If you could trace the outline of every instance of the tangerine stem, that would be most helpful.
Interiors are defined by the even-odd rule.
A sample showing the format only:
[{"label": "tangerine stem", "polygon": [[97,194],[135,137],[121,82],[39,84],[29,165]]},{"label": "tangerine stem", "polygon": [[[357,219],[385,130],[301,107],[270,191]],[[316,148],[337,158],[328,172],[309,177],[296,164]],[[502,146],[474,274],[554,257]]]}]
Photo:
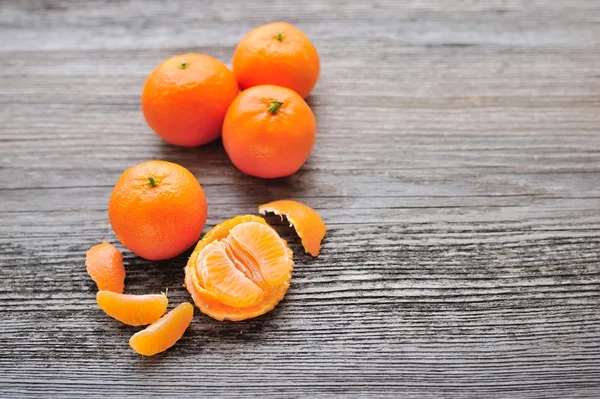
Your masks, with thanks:
[{"label": "tangerine stem", "polygon": [[278,110],[284,103],[279,101],[270,101],[270,106],[267,111],[272,114],[277,114]]},{"label": "tangerine stem", "polygon": [[157,186],[158,183],[157,182],[154,177],[150,175],[151,176],[148,176],[149,183],[151,187],[153,187]]},{"label": "tangerine stem", "polygon": [[179,68],[182,69],[186,69],[189,65],[186,61],[181,61],[179,65]]},{"label": "tangerine stem", "polygon": [[279,41],[284,41],[282,40],[286,37],[281,33],[278,33],[275,37],[275,39]]}]

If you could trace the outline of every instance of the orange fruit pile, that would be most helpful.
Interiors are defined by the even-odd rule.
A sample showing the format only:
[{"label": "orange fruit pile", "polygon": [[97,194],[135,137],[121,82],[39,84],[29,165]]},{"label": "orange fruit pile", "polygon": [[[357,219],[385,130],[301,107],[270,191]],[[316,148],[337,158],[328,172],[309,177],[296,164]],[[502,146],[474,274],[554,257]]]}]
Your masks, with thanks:
[{"label": "orange fruit pile", "polygon": [[[233,55],[233,73],[219,61],[205,54],[183,54],[169,58],[154,69],[147,79],[142,94],[142,110],[149,125],[159,137],[171,144],[190,147],[208,143],[223,134],[223,143],[233,164],[245,174],[263,178],[276,178],[292,175],[305,163],[313,148],[316,134],[316,121],[305,99],[316,85],[320,71],[320,60],[316,49],[308,37],[296,27],[284,22],[276,22],[256,27],[240,41]],[[238,87],[244,90],[238,96]]]},{"label": "orange fruit pile", "polygon": [[[306,35],[295,26],[282,22],[256,27],[240,41],[233,56],[233,72],[215,58],[202,54],[184,54],[168,58],[152,71],[144,85],[141,104],[145,120],[160,138],[174,145],[193,147],[213,141],[222,135],[223,144],[232,163],[245,174],[262,178],[275,178],[288,176],[298,171],[309,157],[316,140],[316,119],[305,99],[311,92],[319,79],[320,63],[317,51]],[[121,175],[114,186],[108,206],[109,220],[116,236],[126,249],[147,260],[164,260],[180,255],[197,242],[185,268],[185,286],[197,307],[205,314],[217,320],[238,321],[259,316],[273,309],[284,297],[289,287],[294,266],[293,253],[286,242],[262,217],[251,215],[237,216],[216,225],[199,240],[207,218],[207,203],[203,189],[194,175],[182,166],[165,161],[155,160],[132,166]],[[184,302],[166,314],[169,302],[165,294],[130,295],[124,293],[126,275],[122,254],[111,244],[105,242],[91,248],[86,255],[86,269],[98,287],[96,303],[108,316],[131,326],[150,325],[133,335],[129,341],[131,348],[139,354],[151,356],[169,349],[180,339],[193,320],[193,304]],[[326,227],[320,216],[309,207],[293,200],[281,200],[258,206],[259,213],[271,212],[286,217],[295,228],[306,251],[315,257],[319,254]]]}]

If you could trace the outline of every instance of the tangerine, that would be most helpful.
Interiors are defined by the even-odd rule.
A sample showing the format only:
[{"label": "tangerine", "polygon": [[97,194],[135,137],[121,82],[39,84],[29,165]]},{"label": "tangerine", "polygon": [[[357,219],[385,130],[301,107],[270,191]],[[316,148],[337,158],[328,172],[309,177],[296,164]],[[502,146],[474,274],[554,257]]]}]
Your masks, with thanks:
[{"label": "tangerine", "polygon": [[326,233],[326,226],[319,214],[313,209],[299,202],[291,200],[279,200],[258,206],[259,213],[263,215],[269,212],[282,216],[285,215],[290,223],[293,225],[298,235],[301,239],[304,249],[314,257],[318,256],[321,246],[321,242]]},{"label": "tangerine", "polygon": [[207,55],[190,53],[172,57],[163,62],[149,75],[144,86],[142,96],[142,110],[147,122],[157,135],[169,143],[176,145],[190,147],[207,143],[219,137],[224,117],[228,107],[239,92],[234,74],[220,61]]},{"label": "tangerine", "polygon": [[207,213],[206,199],[202,188],[193,174],[180,165],[163,161],[149,161],[134,166],[126,170],[117,181],[110,198],[108,210],[110,223],[117,237],[125,247],[143,258],[151,260],[161,260],[171,258],[182,253],[197,241],[205,224]]},{"label": "tangerine", "polygon": [[133,295],[121,294],[102,290],[97,292],[97,302],[100,308],[108,315],[126,324],[133,326],[151,324],[158,320],[166,311],[168,303],[167,297],[163,294],[141,295]]},{"label": "tangerine", "polygon": [[90,248],[86,254],[86,269],[91,278],[95,281],[99,290],[106,290],[118,293],[122,293],[124,289],[124,282],[126,275],[125,269],[123,263],[123,255],[118,249],[108,242],[104,242]]},{"label": "tangerine", "polygon": [[277,85],[289,88],[297,92],[301,97],[306,98],[310,93],[316,84],[320,73],[320,60],[316,49],[307,36],[298,28],[288,23],[282,22],[274,22],[257,27],[250,31],[239,43],[234,53],[233,60],[233,71],[240,87],[243,90],[253,86],[269,84]]},{"label": "tangerine", "polygon": [[195,303],[202,312],[218,320],[238,321],[259,316],[273,309],[284,296],[288,289],[294,264],[291,251],[284,240],[259,216],[245,215],[233,218],[219,224],[209,231],[197,245],[192,254],[185,269],[185,284]]},{"label": "tangerine", "polygon": [[223,144],[233,164],[244,173],[261,178],[277,178],[293,174],[304,164],[311,152],[316,138],[316,120],[308,104],[292,90],[282,87],[270,85],[253,87],[239,94],[228,109],[223,127]]},{"label": "tangerine", "polygon": [[171,347],[181,338],[193,319],[193,306],[188,302],[184,302],[145,329],[136,333],[130,338],[129,343],[133,350],[142,355],[147,356],[151,356],[164,351]]}]

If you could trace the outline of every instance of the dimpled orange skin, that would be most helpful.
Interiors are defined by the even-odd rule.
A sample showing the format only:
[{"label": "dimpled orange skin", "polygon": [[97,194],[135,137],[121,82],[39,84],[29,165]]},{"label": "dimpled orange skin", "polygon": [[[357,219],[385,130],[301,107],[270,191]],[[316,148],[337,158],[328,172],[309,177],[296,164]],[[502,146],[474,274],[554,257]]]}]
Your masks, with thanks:
[{"label": "dimpled orange skin", "polygon": [[316,84],[320,73],[320,62],[317,50],[305,34],[293,25],[283,22],[275,22],[257,27],[248,33],[241,41],[236,48],[233,59],[233,70],[241,90],[257,85],[272,84],[289,88],[295,91],[304,98],[308,96]]},{"label": "dimpled orange skin", "polygon": [[[233,164],[245,174],[262,178],[276,178],[291,175],[301,168],[312,151],[316,136],[316,120],[308,104],[292,90],[280,86],[264,85],[253,87],[239,94],[229,108],[223,127],[223,144]],[[278,103],[283,103],[274,110]]]},{"label": "dimpled orange skin", "polygon": [[219,137],[223,120],[228,107],[237,95],[239,90],[233,73],[221,62],[207,55],[190,53],[176,56],[168,59],[158,66],[147,78],[142,95],[142,110],[147,122],[157,135],[169,143],[180,146],[192,147],[207,143]]},{"label": "dimpled orange skin", "polygon": [[[191,172],[179,165],[163,161],[149,161],[134,166],[126,170],[117,181],[110,198],[108,211],[109,219],[115,233],[124,246],[139,256],[149,260],[162,260],[171,258],[182,253],[197,241],[205,224],[207,213],[207,207],[205,195],[199,183]],[[155,186],[151,184],[150,177],[154,180]]]},{"label": "dimpled orange skin", "polygon": [[121,294],[124,290],[124,281],[126,276],[126,272],[123,263],[123,255],[118,249],[108,242],[104,242],[90,248],[86,254],[86,269],[91,278],[95,281],[99,290],[106,290]]},{"label": "dimpled orange skin", "polygon": [[[185,268],[185,286],[200,310],[207,315],[217,320],[239,321],[259,316],[273,309],[284,297],[289,287],[291,276],[291,269],[289,276],[280,284],[274,287],[266,288],[263,300],[258,303],[248,307],[240,308],[224,304],[213,294],[204,288],[200,282],[196,267],[199,255],[205,247],[215,241],[226,238],[234,227],[244,223],[251,222],[259,223],[268,226],[265,220],[261,217],[253,215],[240,215],[219,224],[209,231],[197,244]],[[288,247],[289,258],[293,269],[292,252]]]}]

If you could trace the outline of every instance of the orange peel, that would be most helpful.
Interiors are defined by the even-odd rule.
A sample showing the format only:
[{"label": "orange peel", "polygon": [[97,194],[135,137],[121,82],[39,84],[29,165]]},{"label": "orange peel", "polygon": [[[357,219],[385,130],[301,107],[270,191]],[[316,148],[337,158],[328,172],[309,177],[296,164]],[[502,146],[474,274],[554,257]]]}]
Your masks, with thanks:
[{"label": "orange peel", "polygon": [[86,254],[86,268],[87,272],[96,283],[99,290],[105,290],[120,293],[124,292],[124,282],[126,275],[125,269],[122,262],[124,257],[121,252],[111,244],[106,242],[91,247]]},{"label": "orange peel", "polygon": [[260,214],[264,215],[268,212],[273,213],[282,217],[286,216],[300,238],[304,249],[314,257],[318,256],[320,252],[322,240],[326,233],[326,226],[319,214],[313,209],[299,202],[285,199],[275,201],[258,206],[258,210]]}]

